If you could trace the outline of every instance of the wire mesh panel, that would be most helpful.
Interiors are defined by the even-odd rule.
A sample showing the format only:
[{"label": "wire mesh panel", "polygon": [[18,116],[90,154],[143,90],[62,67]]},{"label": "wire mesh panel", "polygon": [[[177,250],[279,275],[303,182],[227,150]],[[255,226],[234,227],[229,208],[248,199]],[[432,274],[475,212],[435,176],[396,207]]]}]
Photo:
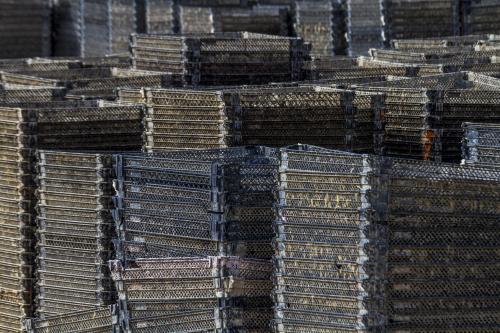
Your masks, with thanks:
[{"label": "wire mesh panel", "polygon": [[495,99],[498,94],[498,80],[493,78],[471,73],[461,72],[457,73],[391,81],[358,87],[362,90],[384,92],[386,96],[385,131],[384,145],[385,153],[389,155],[421,159],[439,160],[457,162],[461,159],[462,122],[470,120],[483,121],[493,120],[497,118],[496,104]]},{"label": "wire mesh panel", "polygon": [[228,114],[233,118],[235,145],[264,145],[277,147],[302,142],[330,148],[344,149],[354,151],[373,151],[378,149],[374,140],[380,130],[380,117],[383,107],[383,95],[358,93],[348,90],[343,90],[325,87],[305,86],[301,87],[291,87],[260,89],[251,89],[224,92],[224,97]]},{"label": "wire mesh panel", "polygon": [[394,49],[401,50],[413,50],[420,49],[427,50],[434,49],[453,48],[460,47],[464,50],[473,50],[478,41],[483,40],[488,40],[490,35],[482,34],[477,34],[475,35],[457,36],[437,37],[410,39],[395,39],[391,41],[391,44]]},{"label": "wire mesh panel", "polygon": [[471,331],[478,332],[495,330],[500,320],[497,301],[499,292],[494,280],[499,273],[499,244],[498,229],[500,176],[497,171],[476,167],[398,160],[393,161],[389,173],[388,214],[388,278],[387,291],[388,331],[412,330],[419,331]]},{"label": "wire mesh panel", "polygon": [[112,315],[110,309],[106,308],[104,308],[97,310],[87,310],[69,311],[64,314],[48,317],[44,320],[36,319],[26,320],[25,325],[27,333],[47,333],[51,332],[80,333],[109,333],[113,331]]},{"label": "wire mesh panel", "polygon": [[464,126],[463,151],[463,162],[466,164],[471,164],[488,167],[500,167],[500,124],[476,123],[465,123]]},{"label": "wire mesh panel", "polygon": [[188,34],[206,34],[215,32],[214,25],[214,21],[213,8],[209,7],[187,6],[179,6],[179,29],[181,33]]},{"label": "wire mesh panel", "polygon": [[459,0],[385,0],[384,20],[386,23],[386,31],[388,39],[404,39],[449,36],[459,35],[460,31]]},{"label": "wire mesh panel", "polygon": [[174,8],[174,1],[170,0],[144,0],[144,14],[145,32],[153,34],[156,33],[174,33],[175,26],[174,21],[175,17]]},{"label": "wire mesh panel", "polygon": [[0,83],[0,105],[13,105],[28,102],[46,102],[56,100],[61,100],[66,92],[66,89],[61,87],[41,86],[35,86],[15,85]]},{"label": "wire mesh panel", "polygon": [[264,35],[242,32],[244,33],[232,33],[184,36],[162,35],[133,35],[131,45],[133,66],[140,69],[167,71],[173,73],[174,81],[180,85],[209,85],[214,86],[245,84],[263,84],[274,81],[276,82],[296,80],[300,79],[302,63],[306,59],[309,52],[308,48],[300,38],[283,37]]},{"label": "wire mesh panel", "polygon": [[252,259],[243,259],[236,257],[208,257],[200,258],[137,259],[133,267],[123,267],[120,261],[110,261],[113,278],[117,285],[120,298],[118,316],[119,323],[124,332],[179,332],[237,330],[262,330],[266,328],[271,316],[268,294],[270,289],[272,266],[270,262]]},{"label": "wire mesh panel", "polygon": [[352,56],[365,54],[370,48],[383,46],[386,38],[384,34],[384,21],[383,14],[385,1],[377,0],[347,0],[347,32],[348,54]]},{"label": "wire mesh panel", "polygon": [[0,107],[1,130],[0,141],[0,240],[2,251],[0,258],[0,331],[5,332],[21,332],[22,320],[32,316],[34,291],[34,222],[33,218],[36,199],[34,198],[35,185],[33,181],[34,167],[34,151],[31,145],[36,140],[33,122],[34,114],[17,108],[10,108]]},{"label": "wire mesh panel", "polygon": [[304,1],[296,1],[294,9],[294,29],[296,34],[312,44],[311,54],[315,56],[333,56],[335,45],[334,38],[341,38],[334,33],[333,13],[333,3],[330,1],[316,1],[312,2]]},{"label": "wire mesh panel", "polygon": [[[38,158],[38,170],[37,236],[38,240],[37,249],[37,317],[45,320],[47,330],[58,328],[50,316],[66,314],[84,309],[90,310],[114,303],[114,289],[106,262],[111,259],[112,251],[111,240],[114,234],[113,220],[110,212],[114,190],[112,184],[112,157],[107,155],[41,151]],[[104,319],[111,320],[109,312]],[[63,325],[70,324],[64,320]]]},{"label": "wire mesh panel", "polygon": [[48,0],[2,0],[0,3],[2,10],[0,14],[0,37],[1,43],[0,54],[0,58],[41,57],[51,55],[51,16],[52,2]]},{"label": "wire mesh panel", "polygon": [[385,326],[385,296],[384,285],[386,280],[384,266],[386,228],[378,206],[379,198],[383,198],[379,161],[372,157],[328,150],[315,147],[298,145],[280,150],[280,195],[278,207],[278,217],[275,222],[275,263],[274,286],[275,314],[274,327],[276,332],[346,332],[364,330],[382,331]]},{"label": "wire mesh panel", "polygon": [[462,0],[462,11],[463,19],[462,17],[463,33],[466,34],[483,34],[500,33],[500,24],[497,19],[500,12],[500,3],[495,0]]}]

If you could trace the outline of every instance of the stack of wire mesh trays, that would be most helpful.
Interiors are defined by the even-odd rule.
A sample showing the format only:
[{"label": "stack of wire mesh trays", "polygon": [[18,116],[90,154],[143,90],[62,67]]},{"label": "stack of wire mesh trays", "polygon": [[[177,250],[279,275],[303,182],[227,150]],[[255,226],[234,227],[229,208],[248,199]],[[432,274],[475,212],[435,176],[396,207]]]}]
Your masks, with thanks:
[{"label": "stack of wire mesh trays", "polygon": [[184,149],[197,149],[224,148],[230,146],[232,142],[229,120],[225,112],[224,102],[221,93],[217,91],[208,91],[165,89],[128,89],[119,89],[119,102],[146,103],[147,107],[147,115],[145,121],[145,150],[150,151]]},{"label": "stack of wire mesh trays", "polygon": [[114,303],[114,291],[107,264],[112,254],[112,241],[115,230],[110,210],[113,202],[112,197],[114,193],[112,181],[112,172],[113,160],[111,155],[47,151],[43,150],[38,155],[38,171],[37,236],[38,240],[37,249],[37,318],[47,319],[52,316],[65,314],[84,309],[89,310]]},{"label": "stack of wire mesh trays", "polygon": [[97,105],[71,106],[59,106],[45,107],[34,109],[37,114],[38,138],[38,148],[51,149],[76,150],[80,149],[91,150],[131,150],[138,151],[142,149],[144,128],[143,124],[145,107],[141,105],[126,105],[113,103],[95,102]]},{"label": "stack of wire mesh trays", "polygon": [[214,25],[213,8],[209,7],[187,6],[179,6],[179,32],[185,34],[200,34],[213,33],[215,32]]},{"label": "stack of wire mesh trays", "polygon": [[464,51],[468,49],[468,50],[472,51],[477,43],[482,40],[489,40],[489,35],[485,34],[481,35],[479,34],[477,35],[456,36],[438,37],[430,38],[408,39],[395,39],[391,41],[391,44],[394,49],[401,50],[410,50],[410,51],[418,49],[430,50],[431,49],[440,49],[454,47],[461,47]]},{"label": "stack of wire mesh trays", "polygon": [[352,56],[364,54],[371,48],[376,47],[383,47],[385,40],[383,21],[383,5],[384,1],[380,0],[347,0],[347,32],[348,54]]},{"label": "stack of wire mesh trays", "polygon": [[228,32],[247,31],[257,33],[262,33],[276,35],[289,36],[289,12],[288,8],[283,8],[283,6],[269,5],[258,5],[249,7],[238,7],[234,8],[222,7],[213,8],[214,18],[214,32]]},{"label": "stack of wire mesh trays", "polygon": [[136,12],[134,0],[62,0],[58,2],[56,10],[56,20],[60,22],[56,28],[55,55],[62,56],[92,57],[115,53],[124,52],[128,50],[129,35],[136,31]]},{"label": "stack of wire mesh trays", "polygon": [[0,58],[15,58],[26,57],[47,56],[51,56],[51,10],[52,2],[49,0],[1,0],[2,9],[0,13],[0,39],[2,43],[0,50]]},{"label": "stack of wire mesh trays", "polygon": [[278,214],[275,224],[274,293],[275,311],[274,332],[330,332],[383,331],[385,306],[384,287],[386,280],[384,269],[385,234],[386,230],[378,213],[377,200],[380,171],[378,160],[368,156],[328,150],[309,146],[300,145],[280,149],[280,198],[277,206]]},{"label": "stack of wire mesh trays", "polygon": [[471,164],[488,167],[500,168],[500,124],[484,123],[465,123],[464,126],[463,153],[463,162],[466,164]]},{"label": "stack of wire mesh trays", "polygon": [[454,36],[460,34],[460,17],[459,0],[386,0],[384,3],[384,16],[386,35],[389,40],[398,39],[408,39],[447,36]]},{"label": "stack of wire mesh trays", "polygon": [[175,32],[174,0],[141,0],[141,10],[144,16],[143,20],[144,28],[144,32],[152,34],[171,33]]},{"label": "stack of wire mesh trays", "polygon": [[[217,164],[219,160],[238,161],[254,156],[253,149],[237,148],[229,149],[191,150],[155,153],[151,155],[140,156],[134,155],[117,156],[116,167],[118,195],[115,201],[117,207],[115,218],[119,230],[118,235],[122,243],[117,254],[118,258],[126,261],[127,256],[133,258],[188,256],[201,257],[223,255],[232,249],[227,249],[221,242],[226,235],[223,227],[224,217],[229,218],[233,215],[234,222],[250,214],[229,214],[226,207],[217,201],[222,200],[224,193],[214,194],[219,192],[216,181],[219,177],[217,171],[224,167]],[[253,173],[260,176],[259,180],[253,180],[263,188],[272,187],[272,171],[260,175],[255,169]],[[256,191],[244,184],[229,186],[231,190],[240,190],[240,197],[245,199],[244,190],[251,196]],[[261,170],[268,170],[267,163],[254,163]],[[251,206],[252,202],[239,203],[239,206],[246,205]],[[234,255],[242,255],[242,252],[228,252]],[[261,214],[261,221],[265,221],[266,214]],[[229,179],[234,182],[243,178]],[[218,182],[224,182],[226,178],[221,178]],[[267,198],[263,193],[262,200]],[[262,203],[256,199],[254,203]]]},{"label": "stack of wire mesh trays", "polygon": [[444,73],[445,69],[442,65],[438,64],[406,63],[393,62],[377,60],[369,57],[364,57],[360,56],[362,57],[358,57],[358,63],[359,67],[368,68],[380,68],[385,69],[393,67],[399,68],[398,67],[406,69],[406,75],[398,75],[395,68],[394,72],[388,71],[387,74],[393,76],[401,76],[412,77],[436,75]]},{"label": "stack of wire mesh trays", "polygon": [[334,49],[335,45],[334,41],[333,6],[332,1],[316,1],[312,2],[308,1],[296,1],[295,3],[293,12],[294,16],[294,32],[305,40],[311,43],[311,55],[316,56],[332,56],[334,53]]},{"label": "stack of wire mesh trays", "polygon": [[498,19],[500,12],[500,3],[496,0],[462,0],[462,26],[464,34],[492,34],[490,33],[500,34],[500,23]]},{"label": "stack of wire mesh trays", "polygon": [[382,132],[383,96],[379,94],[355,92],[354,91],[313,85],[309,86],[232,90],[224,91],[224,98],[227,112],[233,125],[233,145],[262,145],[274,147],[280,147],[301,142],[331,148],[360,152],[369,152],[378,151],[378,139]]},{"label": "stack of wire mesh trays", "polygon": [[41,87],[55,87],[59,84],[56,80],[46,79],[34,76],[25,75],[17,73],[12,73],[0,71],[0,83],[12,87],[17,87],[22,88],[23,86],[32,87],[40,86]]},{"label": "stack of wire mesh trays", "polygon": [[132,59],[134,67],[139,69],[167,71],[173,74],[173,80],[177,82],[176,74],[181,84],[194,85],[212,85],[261,84],[272,82],[296,81],[301,78],[301,68],[309,53],[309,47],[301,38],[274,36],[243,32],[239,33],[228,33],[186,36],[180,35],[132,35]]},{"label": "stack of wire mesh trays", "polygon": [[174,333],[189,332],[247,331],[254,332],[265,331],[269,324],[272,314],[270,306],[269,292],[271,288],[271,279],[272,266],[270,261],[232,257],[207,257],[205,258],[181,258],[137,259],[132,266],[123,266],[120,261],[111,261],[110,265],[120,298],[118,320],[122,331],[127,333],[156,332]]},{"label": "stack of wire mesh trays", "polygon": [[0,83],[0,105],[9,105],[28,102],[46,102],[56,100],[61,100],[66,93],[66,89],[62,87],[39,86],[12,85],[8,84]]},{"label": "stack of wire mesh trays", "polygon": [[0,257],[0,331],[8,333],[21,332],[23,319],[32,316],[33,305],[34,265],[34,208],[36,200],[34,196],[35,186],[33,179],[35,155],[31,145],[36,141],[36,129],[34,125],[34,114],[17,108],[8,108],[0,107],[1,130],[0,139],[0,242],[2,249]]},{"label": "stack of wire mesh trays", "polygon": [[109,333],[113,331],[112,316],[110,309],[106,308],[95,310],[87,310],[71,311],[62,315],[50,316],[43,320],[39,319],[32,319],[25,321],[25,328],[27,333],[47,333],[51,332],[70,333]]},{"label": "stack of wire mesh trays", "polygon": [[491,121],[498,119],[498,79],[467,72],[454,73],[416,78],[402,79],[359,86],[359,90],[380,92],[386,94],[385,132],[383,150],[387,155],[429,160],[457,162],[461,159],[462,121]]},{"label": "stack of wire mesh trays", "polygon": [[500,238],[499,225],[500,175],[498,170],[477,167],[395,159],[389,171],[388,216],[388,232],[387,299],[387,331],[466,332],[493,332],[497,330],[500,317],[498,309],[500,292],[497,281],[500,271]]}]

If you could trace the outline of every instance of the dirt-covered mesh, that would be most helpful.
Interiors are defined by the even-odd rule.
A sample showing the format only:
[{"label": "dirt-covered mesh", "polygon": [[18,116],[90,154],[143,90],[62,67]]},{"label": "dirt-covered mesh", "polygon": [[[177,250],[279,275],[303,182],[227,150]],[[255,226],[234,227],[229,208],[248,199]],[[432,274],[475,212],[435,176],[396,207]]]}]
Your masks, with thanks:
[{"label": "dirt-covered mesh", "polygon": [[[113,220],[110,212],[114,190],[112,183],[112,155],[40,151],[38,156],[37,227],[37,285],[38,289],[37,302],[37,317],[46,320],[47,329],[55,329],[57,325],[50,319],[51,316],[60,315],[85,309],[91,311],[97,307],[113,304],[115,300],[114,288],[106,261],[112,258],[112,245],[111,241],[114,236]],[[98,325],[111,320],[109,314],[91,325]]]},{"label": "dirt-covered mesh", "polygon": [[249,84],[263,84],[271,82],[293,81],[301,79],[301,68],[309,53],[309,48],[301,38],[274,36],[244,32],[240,33],[228,33],[181,35],[132,35],[131,43],[132,61],[135,68],[140,69],[165,71],[173,74],[173,83],[180,85],[199,85],[203,86]]},{"label": "dirt-covered mesh", "polygon": [[150,34],[173,33],[175,28],[175,14],[174,1],[170,0],[144,0],[142,3],[145,23],[143,21],[145,32]]},{"label": "dirt-covered mesh", "polygon": [[382,92],[386,94],[385,132],[384,145],[385,153],[389,155],[421,159],[440,160],[454,162],[459,162],[461,158],[462,123],[470,120],[495,122],[497,104],[496,100],[500,97],[498,79],[482,75],[465,72],[460,72],[426,77],[394,80],[366,85],[357,87],[361,90]]},{"label": "dirt-covered mesh", "polygon": [[500,124],[484,123],[464,123],[463,152],[463,162],[466,164],[470,164],[495,168],[500,168]]},{"label": "dirt-covered mesh", "polygon": [[366,55],[370,48],[379,48],[383,46],[385,42],[383,15],[384,7],[384,1],[378,0],[348,0],[346,12],[347,26],[346,33],[349,56]]},{"label": "dirt-covered mesh", "polygon": [[496,18],[500,12],[500,4],[494,0],[468,0],[462,2],[462,19],[463,25],[462,30],[464,34],[500,34],[500,24]]}]

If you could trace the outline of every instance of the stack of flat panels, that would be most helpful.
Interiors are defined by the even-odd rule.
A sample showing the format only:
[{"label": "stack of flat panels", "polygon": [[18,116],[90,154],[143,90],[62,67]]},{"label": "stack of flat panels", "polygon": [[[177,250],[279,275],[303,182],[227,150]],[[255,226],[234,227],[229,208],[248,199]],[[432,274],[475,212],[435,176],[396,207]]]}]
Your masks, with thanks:
[{"label": "stack of flat panels", "polygon": [[370,94],[319,86],[291,87],[224,91],[227,113],[231,116],[234,130],[233,135],[235,145],[264,145],[276,147],[285,146],[299,142],[326,147],[359,152],[372,152],[378,150],[376,138],[381,134],[381,116],[384,106],[382,94]]},{"label": "stack of flat panels", "polygon": [[500,34],[500,23],[498,19],[500,12],[500,2],[497,0],[462,0],[463,5],[462,12],[463,22],[462,26],[464,34],[489,34],[491,33]]},{"label": "stack of flat panels", "polygon": [[51,1],[47,0],[2,0],[0,3],[2,9],[0,13],[0,39],[1,43],[0,52],[0,58],[14,58],[42,56],[51,56]]},{"label": "stack of flat panels", "polygon": [[500,124],[478,123],[465,123],[464,126],[463,153],[463,160],[465,164],[472,164],[482,166],[500,168]]},{"label": "stack of flat panels", "polygon": [[499,83],[497,79],[466,72],[460,72],[419,78],[403,79],[357,87],[362,90],[382,92],[386,94],[385,133],[383,148],[388,155],[430,160],[458,162],[461,157],[462,122],[469,121],[498,121],[498,113]]},{"label": "stack of flat panels", "polygon": [[386,282],[384,254],[386,244],[384,240],[385,228],[377,213],[376,200],[378,189],[379,167],[376,159],[365,155],[358,155],[299,145],[281,150],[280,165],[280,197],[276,222],[274,291],[275,309],[274,332],[353,332],[364,331],[383,332],[385,307],[384,286]]},{"label": "stack of flat panels", "polygon": [[231,128],[230,120],[227,116],[221,91],[213,91],[183,90],[171,89],[119,89],[119,100],[123,103],[145,103],[147,107],[147,113],[145,121],[146,130],[145,135],[145,151],[186,149],[199,149],[224,148],[232,145]]},{"label": "stack of flat panels", "polygon": [[166,71],[179,76],[181,82],[190,85],[210,85],[263,84],[271,82],[296,81],[300,79],[303,62],[307,57],[309,49],[300,38],[279,37],[242,32],[244,33],[231,33],[191,36],[157,35],[133,35],[131,48],[134,67],[140,69]]},{"label": "stack of flat panels", "polygon": [[500,236],[499,227],[500,173],[491,169],[467,166],[439,164],[420,161],[394,160],[389,172],[388,215],[388,255],[387,314],[388,322],[387,331],[446,332],[493,332],[498,329],[500,314],[498,310],[498,299],[500,292],[497,281],[500,271]]},{"label": "stack of flat panels", "polygon": [[33,181],[34,165],[34,151],[31,144],[36,141],[34,121],[34,114],[17,108],[8,108],[0,107],[1,130],[0,141],[0,243],[2,250],[0,257],[0,331],[10,333],[21,332],[22,320],[32,316],[34,287],[34,207],[36,201],[34,195],[35,185]]},{"label": "stack of flat panels", "polygon": [[64,314],[85,309],[89,310],[114,303],[114,291],[106,261],[111,259],[114,224],[109,210],[112,206],[112,197],[114,193],[111,177],[112,172],[112,157],[108,155],[41,151],[38,157],[39,174],[37,232],[38,241],[37,276],[37,317],[49,320],[50,316]]},{"label": "stack of flat panels", "polygon": [[327,0],[325,1],[316,1],[312,2],[308,1],[296,1],[294,9],[294,29],[296,34],[311,44],[311,55],[320,57],[325,56],[332,56],[334,52],[335,43],[334,45],[333,16],[333,5],[332,1]]},{"label": "stack of flat panels", "polygon": [[289,36],[288,17],[289,11],[281,6],[259,5],[247,8],[241,7],[237,8],[219,7],[213,9],[214,13],[214,28],[215,32],[232,32],[245,31],[275,35]]},{"label": "stack of flat panels", "polygon": [[241,331],[260,332],[265,331],[269,324],[271,311],[269,301],[265,302],[270,289],[272,266],[270,261],[232,257],[209,257],[199,258],[136,259],[133,266],[124,267],[120,261],[110,261],[114,281],[117,285],[121,304],[127,306],[119,311],[119,321],[122,331],[127,333],[154,332],[174,333],[191,332]]},{"label": "stack of flat panels", "polygon": [[88,57],[101,56],[114,53],[125,52],[128,50],[129,35],[136,31],[136,10],[134,0],[62,0],[58,3],[56,18],[56,37],[55,54],[59,56],[69,56]]},{"label": "stack of flat panels", "polygon": [[174,13],[174,0],[143,0],[144,4],[144,14],[145,32],[150,34],[173,33],[175,32]]},{"label": "stack of flat panels", "polygon": [[0,105],[5,105],[22,103],[29,102],[45,102],[62,99],[66,92],[66,89],[61,87],[38,86],[13,85],[0,83]]},{"label": "stack of flat panels", "polygon": [[347,0],[347,32],[348,54],[352,56],[366,54],[370,48],[377,47],[382,47],[385,41],[384,31],[383,8],[384,1],[380,0]]},{"label": "stack of flat panels", "polygon": [[209,7],[179,6],[179,29],[180,33],[187,34],[206,34],[215,32],[214,25],[213,9]]},{"label": "stack of flat panels", "polygon": [[74,311],[61,315],[47,317],[45,320],[36,319],[32,319],[25,322],[25,325],[27,333],[47,333],[51,332],[78,333],[109,333],[113,330],[111,311],[106,308],[96,310],[86,310]]},{"label": "stack of flat panels", "polygon": [[460,34],[460,17],[459,0],[385,0],[385,13],[384,18],[386,25],[386,31],[388,39],[403,39],[422,38],[446,36],[454,36]]}]

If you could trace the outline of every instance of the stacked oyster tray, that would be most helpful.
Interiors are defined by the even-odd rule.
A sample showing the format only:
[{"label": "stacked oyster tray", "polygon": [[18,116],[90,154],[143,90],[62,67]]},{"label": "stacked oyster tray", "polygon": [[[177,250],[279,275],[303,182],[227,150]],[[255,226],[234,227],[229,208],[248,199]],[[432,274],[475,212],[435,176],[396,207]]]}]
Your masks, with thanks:
[{"label": "stacked oyster tray", "polygon": [[46,333],[53,332],[76,333],[110,333],[113,329],[111,311],[106,308],[96,310],[84,310],[74,311],[61,315],[48,317],[44,320],[38,319],[33,319],[25,321],[25,326],[27,333]]},{"label": "stacked oyster tray", "polygon": [[244,33],[227,33],[193,36],[171,35],[132,35],[131,44],[133,66],[138,69],[164,71],[172,73],[174,81],[182,85],[214,85],[263,84],[275,81],[275,82],[299,80],[301,76],[301,67],[309,52],[309,48],[300,38],[282,37],[242,32]]},{"label": "stacked oyster tray", "polygon": [[347,0],[347,30],[348,54],[353,56],[358,55],[365,54],[369,48],[377,47],[382,47],[385,41],[383,13],[384,7],[384,1],[378,0]]},{"label": "stacked oyster tray", "polygon": [[38,290],[37,303],[37,317],[46,320],[55,315],[62,315],[81,310],[91,310],[114,303],[114,291],[106,261],[111,260],[112,249],[111,240],[114,229],[113,221],[110,211],[114,192],[111,179],[112,171],[112,158],[108,155],[41,151],[38,157],[38,209],[37,228],[38,243],[37,248],[37,286]]},{"label": "stacked oyster tray", "polygon": [[143,5],[144,17],[145,32],[151,34],[170,33],[174,33],[175,26],[174,9],[174,0],[142,0]]},{"label": "stacked oyster tray", "polygon": [[466,34],[480,34],[484,33],[489,34],[500,34],[500,21],[497,19],[500,14],[500,3],[496,0],[462,0],[462,11],[463,19],[462,17],[463,33]]},{"label": "stacked oyster tray", "polygon": [[471,164],[488,167],[500,167],[500,124],[476,123],[464,123],[463,158],[464,164]]}]

